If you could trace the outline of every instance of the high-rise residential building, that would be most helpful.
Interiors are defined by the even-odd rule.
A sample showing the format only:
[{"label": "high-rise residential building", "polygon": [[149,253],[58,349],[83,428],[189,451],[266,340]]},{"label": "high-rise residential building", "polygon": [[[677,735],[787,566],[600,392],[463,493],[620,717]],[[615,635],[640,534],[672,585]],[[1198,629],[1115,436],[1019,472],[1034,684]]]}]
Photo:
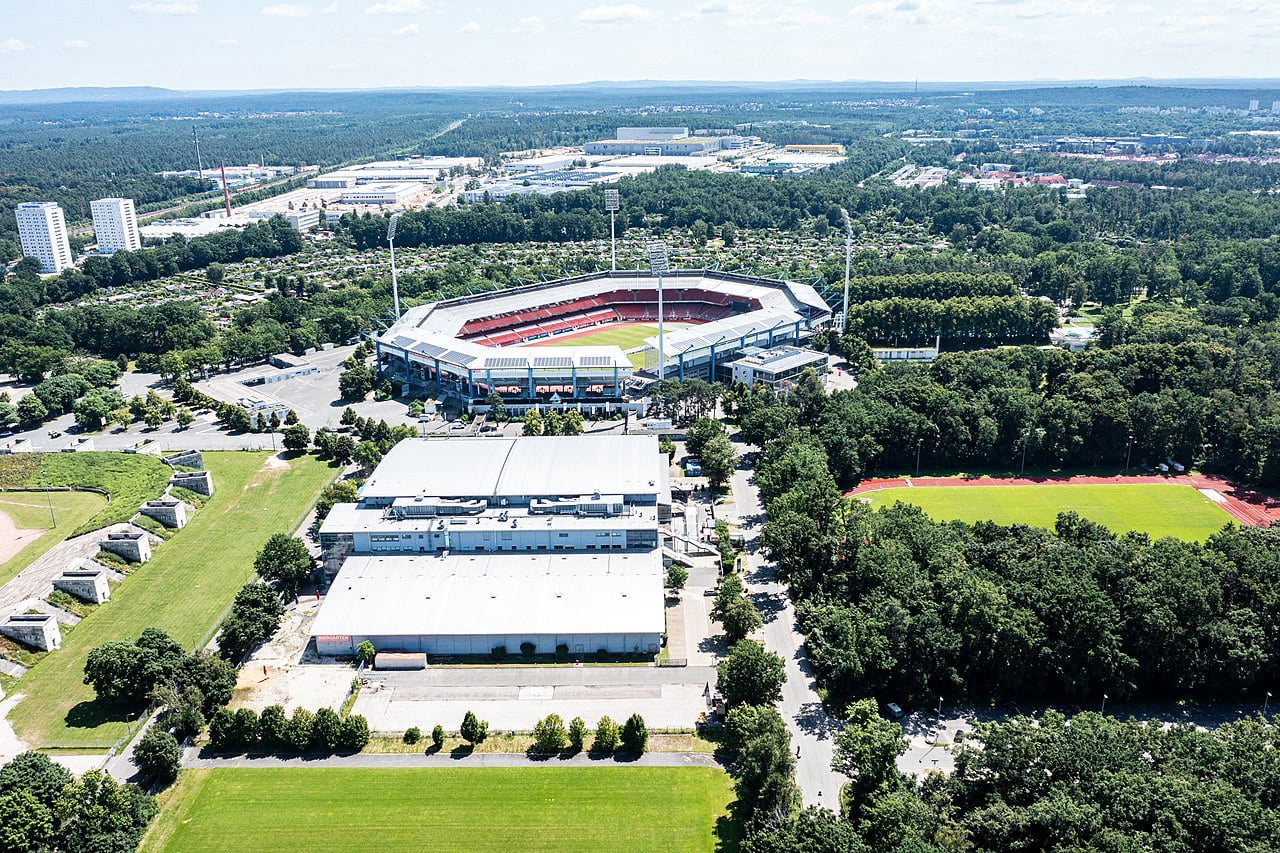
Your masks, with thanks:
[{"label": "high-rise residential building", "polygon": [[1255,112],[1259,110],[1260,105],[1260,101],[1257,99],[1250,99],[1248,108],[1250,112]]},{"label": "high-rise residential building", "polygon": [[137,251],[142,247],[133,200],[124,198],[108,198],[92,201],[91,206],[93,224],[98,244],[98,252],[102,254],[113,254],[120,250]]},{"label": "high-rise residential building", "polygon": [[28,202],[17,205],[16,216],[23,255],[39,259],[43,273],[58,273],[73,266],[73,258],[67,235],[63,211],[58,204],[51,202]]}]

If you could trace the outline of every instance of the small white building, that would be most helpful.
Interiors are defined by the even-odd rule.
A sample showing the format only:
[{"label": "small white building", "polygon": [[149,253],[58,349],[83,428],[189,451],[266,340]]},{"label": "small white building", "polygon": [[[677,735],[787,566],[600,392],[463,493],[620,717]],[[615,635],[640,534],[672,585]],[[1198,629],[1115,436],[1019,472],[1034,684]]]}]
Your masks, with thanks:
[{"label": "small white building", "polygon": [[424,185],[419,182],[388,182],[367,184],[343,191],[339,201],[344,204],[389,205],[400,205],[424,191]]},{"label": "small white building", "polygon": [[759,382],[777,390],[784,390],[792,384],[806,368],[812,368],[821,376],[827,372],[828,358],[825,353],[791,346],[784,346],[771,349],[748,347],[740,358],[726,364],[724,368],[730,371],[732,382],[743,382],[750,388]]}]

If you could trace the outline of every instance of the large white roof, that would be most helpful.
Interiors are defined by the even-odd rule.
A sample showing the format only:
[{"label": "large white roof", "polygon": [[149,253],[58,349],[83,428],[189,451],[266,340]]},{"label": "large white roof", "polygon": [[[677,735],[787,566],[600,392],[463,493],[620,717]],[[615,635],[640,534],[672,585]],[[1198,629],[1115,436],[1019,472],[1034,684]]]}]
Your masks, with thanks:
[{"label": "large white roof", "polygon": [[624,495],[655,494],[661,491],[661,463],[656,436],[606,436],[506,437],[461,437],[405,439],[386,455],[360,491],[363,498],[391,498],[424,495],[435,497],[481,497],[587,495],[595,493]]},{"label": "large white roof", "polygon": [[665,626],[661,552],[656,550],[645,552],[460,553],[443,556],[348,557],[332,584],[311,631],[316,636],[397,636],[604,633],[660,634]]}]

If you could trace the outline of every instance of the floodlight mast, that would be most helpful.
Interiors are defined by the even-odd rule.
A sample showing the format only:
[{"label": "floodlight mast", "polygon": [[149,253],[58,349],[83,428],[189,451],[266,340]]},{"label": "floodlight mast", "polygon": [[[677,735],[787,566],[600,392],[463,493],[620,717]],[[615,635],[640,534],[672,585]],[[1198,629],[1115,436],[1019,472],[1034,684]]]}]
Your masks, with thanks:
[{"label": "floodlight mast", "polygon": [[397,270],[394,252],[394,241],[397,224],[400,214],[395,212],[390,218],[387,233],[387,241],[389,246],[392,278],[394,313],[397,320],[401,318],[401,312],[398,288]]},{"label": "floodlight mast", "polygon": [[849,296],[852,242],[853,236],[850,218],[846,209],[842,208],[840,210],[846,234],[845,257],[845,273],[841,311],[836,324],[837,331],[843,332],[846,324],[849,304]]},{"label": "floodlight mast", "polygon": [[667,248],[663,241],[653,241],[646,244],[646,251],[651,271],[656,275],[658,282],[658,381],[665,380],[664,306],[663,295],[663,275],[669,271],[669,262]]},{"label": "floodlight mast", "polygon": [[619,198],[619,191],[615,189],[607,189],[604,191],[605,199],[605,208],[609,212],[610,218],[611,252],[611,270],[616,272],[616,250],[615,217],[616,212],[620,209]]}]

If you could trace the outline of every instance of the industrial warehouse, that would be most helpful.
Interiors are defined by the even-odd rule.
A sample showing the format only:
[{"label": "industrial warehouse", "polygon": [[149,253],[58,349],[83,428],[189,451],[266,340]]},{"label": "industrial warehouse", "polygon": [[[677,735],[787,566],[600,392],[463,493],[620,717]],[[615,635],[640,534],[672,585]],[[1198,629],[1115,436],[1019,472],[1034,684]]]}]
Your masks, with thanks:
[{"label": "industrial warehouse", "polygon": [[499,646],[514,652],[531,642],[538,652],[655,654],[660,650],[665,621],[660,527],[670,519],[668,468],[654,436],[577,436],[557,437],[411,439],[401,442],[387,455],[363,487],[357,503],[335,505],[319,530],[325,571],[336,574],[311,632],[321,655],[350,655],[366,639],[378,650],[443,655],[487,655]]}]

